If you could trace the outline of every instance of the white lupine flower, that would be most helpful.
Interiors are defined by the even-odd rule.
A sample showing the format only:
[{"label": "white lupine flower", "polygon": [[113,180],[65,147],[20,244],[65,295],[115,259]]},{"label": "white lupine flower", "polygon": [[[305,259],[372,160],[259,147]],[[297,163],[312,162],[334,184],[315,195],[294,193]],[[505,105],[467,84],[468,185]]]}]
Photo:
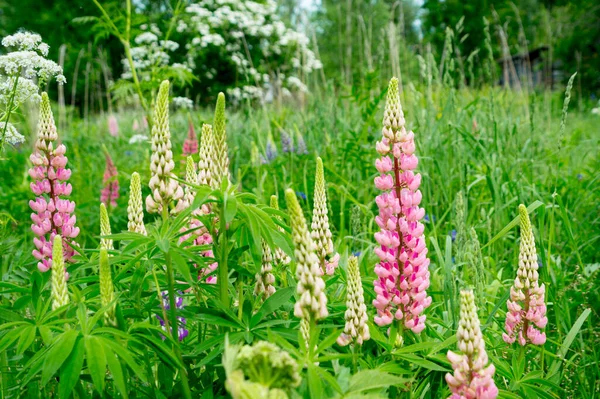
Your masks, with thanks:
[{"label": "white lupine flower", "polygon": [[256,283],[254,291],[254,295],[261,296],[263,300],[274,294],[276,290],[273,284],[275,283],[275,278],[272,272],[273,268],[273,257],[270,249],[264,240],[262,240],[262,251],[263,251],[261,267],[260,271],[256,275]]},{"label": "white lupine flower", "polygon": [[337,340],[338,344],[344,346],[354,341],[360,345],[365,341],[370,339],[369,328],[367,324],[368,318],[364,301],[364,293],[358,264],[358,260],[354,255],[348,259],[347,282],[347,288],[345,320],[346,320],[344,331]]}]

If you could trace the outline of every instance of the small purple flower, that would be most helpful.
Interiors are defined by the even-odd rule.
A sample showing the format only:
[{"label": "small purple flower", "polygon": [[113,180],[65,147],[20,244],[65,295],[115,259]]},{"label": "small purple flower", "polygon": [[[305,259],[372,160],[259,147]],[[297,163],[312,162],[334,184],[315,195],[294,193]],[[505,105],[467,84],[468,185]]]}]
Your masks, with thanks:
[{"label": "small purple flower", "polygon": [[431,215],[431,218],[429,214],[426,214],[423,219],[425,223],[435,222],[436,219],[435,216]]},{"label": "small purple flower", "polygon": [[126,150],[125,153],[125,155],[130,156],[134,155],[133,154],[133,151],[129,150]]},{"label": "small purple flower", "polygon": [[577,179],[581,181],[583,179],[583,175],[580,173],[578,174],[577,175]]},{"label": "small purple flower", "polygon": [[297,135],[297,140],[296,153],[301,155],[305,155],[308,154],[308,150],[307,149],[306,144],[302,135],[300,134]]},{"label": "small purple flower", "polygon": [[307,198],[306,194],[302,192],[297,191],[296,194],[298,196],[303,200],[306,200]]},{"label": "small purple flower", "polygon": [[[176,318],[179,320],[178,331],[178,337],[180,341],[181,341],[189,335],[189,331],[185,328],[185,326],[187,322],[185,318],[180,316]],[[165,322],[160,316],[156,315],[157,320],[158,319],[161,326],[164,331],[167,332],[166,325],[165,327]],[[163,335],[160,336],[164,340],[167,338]],[[169,332],[171,331],[170,329]]]},{"label": "small purple flower", "polygon": [[543,263],[540,258],[539,260],[538,258],[538,267],[541,268],[543,267]]},{"label": "small purple flower", "polygon": [[[163,302],[163,306],[165,310],[170,310],[170,303],[168,295],[168,291],[164,291],[162,292]],[[182,296],[176,296],[175,300],[176,308],[178,309],[182,309],[183,307],[183,296]],[[178,295],[183,295],[182,291],[178,291]]]},{"label": "small purple flower", "polygon": [[291,138],[286,132],[282,130],[281,133],[281,138],[282,152],[285,153],[289,153],[293,151],[293,146]]},{"label": "small purple flower", "polygon": [[361,253],[361,251],[354,251],[353,254],[353,256],[358,257],[360,257]]},{"label": "small purple flower", "polygon": [[277,150],[274,144],[269,140],[266,145],[266,152],[265,150],[266,156],[266,160],[269,162],[273,160],[277,157]]},{"label": "small purple flower", "polygon": [[451,232],[451,237],[453,243],[456,240],[457,232],[454,228]]}]

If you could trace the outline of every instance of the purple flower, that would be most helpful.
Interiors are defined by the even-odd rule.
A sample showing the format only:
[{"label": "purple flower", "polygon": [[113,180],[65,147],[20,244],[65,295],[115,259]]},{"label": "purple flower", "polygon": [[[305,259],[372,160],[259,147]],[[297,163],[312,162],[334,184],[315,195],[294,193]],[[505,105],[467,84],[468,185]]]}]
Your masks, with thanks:
[{"label": "purple flower", "polygon": [[[183,317],[179,316],[177,318],[179,322],[178,329],[178,337],[180,341],[181,341],[189,335],[189,331],[185,328],[186,324],[186,319]],[[165,322],[160,316],[156,315],[156,317],[159,321],[160,324],[162,328],[166,333],[167,330],[165,324]],[[164,340],[167,338],[163,335],[160,336]],[[170,329],[169,332],[171,331]]]},{"label": "purple flower", "polygon": [[307,197],[305,193],[297,191],[296,194],[298,196],[302,199],[305,200],[307,199]]},{"label": "purple flower", "polygon": [[457,232],[454,228],[451,232],[451,237],[453,243],[456,240]]},{"label": "purple flower", "polygon": [[308,152],[305,141],[302,135],[300,134],[297,135],[297,140],[296,153],[301,155],[305,155],[309,153]]},{"label": "purple flower", "polygon": [[269,162],[273,160],[277,157],[277,150],[273,143],[269,140],[266,145],[266,160]]},{"label": "purple flower", "polygon": [[423,219],[424,221],[428,223],[433,222],[435,222],[436,219],[435,216],[431,215],[431,216],[428,214],[426,214]]},{"label": "purple flower", "polygon": [[293,146],[291,138],[286,132],[282,130],[281,133],[281,138],[282,152],[285,153],[289,153],[293,151]]},{"label": "purple flower", "polygon": [[361,253],[361,251],[354,251],[353,254],[353,256],[358,257],[360,257]]},{"label": "purple flower", "polygon": [[578,174],[577,175],[577,179],[581,181],[583,179],[583,175],[580,173]]},{"label": "purple flower", "polygon": [[[163,306],[165,310],[170,310],[170,303],[168,295],[168,291],[164,291],[162,292],[163,302]],[[182,296],[176,296],[175,300],[176,308],[178,309],[182,309],[183,307],[183,296]],[[178,291],[178,295],[183,295],[182,291]]]}]

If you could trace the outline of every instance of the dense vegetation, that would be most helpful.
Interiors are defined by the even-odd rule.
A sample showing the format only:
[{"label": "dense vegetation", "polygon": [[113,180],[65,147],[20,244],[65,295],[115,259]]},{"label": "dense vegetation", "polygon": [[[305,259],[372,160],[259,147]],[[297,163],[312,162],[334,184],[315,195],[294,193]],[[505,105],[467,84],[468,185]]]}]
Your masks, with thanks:
[{"label": "dense vegetation", "polygon": [[[58,1],[39,15],[77,20],[67,28],[91,32],[65,40],[64,25],[53,31],[44,18],[5,26],[37,30],[51,42],[50,52],[34,35],[10,36],[0,57],[0,131],[2,138],[0,202],[0,397],[403,398],[596,398],[600,393],[598,249],[600,237],[598,108],[582,96],[595,89],[593,66],[563,64],[567,79],[564,91],[525,85],[519,90],[497,85],[495,26],[515,9],[498,3],[492,8],[425,1],[424,39],[413,30],[420,11],[414,4],[354,1],[324,3],[312,14],[306,35],[289,27],[303,19],[291,2],[283,1],[270,23],[283,34],[266,48],[290,49],[279,58],[253,55],[248,62],[265,81],[255,85],[240,76],[251,68],[225,63],[237,50],[211,35],[211,54],[185,45],[195,40],[176,21],[188,19],[183,1],[173,5],[147,1],[131,14],[114,2],[86,3],[78,9]],[[69,81],[60,89],[85,99],[74,107],[50,100],[63,77],[54,63],[57,44],[69,40],[69,53],[94,40],[79,65],[92,60],[82,87]],[[530,30],[544,14],[554,28],[557,18],[580,17],[573,4],[535,4],[522,22]],[[199,9],[204,1],[193,11],[213,24],[211,33],[232,42],[237,35]],[[390,28],[404,39],[380,49],[366,45],[365,32],[373,43],[388,40]],[[217,60],[214,79],[196,74],[195,64]],[[167,53],[167,46],[175,50],[148,63],[133,56]],[[163,43],[172,23],[178,47]],[[19,14],[12,3],[3,8],[2,19]],[[561,31],[554,55],[572,37]],[[253,21],[243,23],[261,46]],[[258,2],[253,15],[260,15],[269,2]],[[104,84],[104,72],[121,80]],[[589,83],[584,90],[576,82],[581,75]],[[18,47],[37,63],[18,57]],[[395,25],[401,6],[404,24]],[[304,41],[317,38],[318,49]],[[400,70],[402,79],[389,78]]]}]

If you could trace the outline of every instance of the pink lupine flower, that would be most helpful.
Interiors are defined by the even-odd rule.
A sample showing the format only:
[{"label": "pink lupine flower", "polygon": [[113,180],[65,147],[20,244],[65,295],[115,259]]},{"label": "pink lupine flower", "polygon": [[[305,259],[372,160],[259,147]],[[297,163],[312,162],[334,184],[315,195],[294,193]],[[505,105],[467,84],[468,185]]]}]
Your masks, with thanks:
[{"label": "pink lupine flower", "polygon": [[111,114],[108,119],[108,129],[111,136],[116,137],[118,136],[119,132],[119,128],[117,118],[112,114]]},{"label": "pink lupine flower", "polygon": [[65,261],[70,262],[75,253],[74,239],[79,233],[79,228],[75,226],[76,220],[74,213],[75,203],[60,197],[70,195],[73,187],[67,182],[72,172],[66,168],[67,160],[65,156],[66,147],[62,144],[54,148],[54,144],[58,137],[47,93],[43,93],[40,110],[40,117],[38,127],[38,136],[33,154],[29,157],[34,166],[28,171],[33,180],[30,186],[37,198],[29,204],[34,213],[31,214],[32,223],[32,230],[35,234],[33,256],[39,260],[38,269],[42,272],[48,271],[52,265],[52,244],[56,235],[62,236],[63,254]]},{"label": "pink lupine flower", "polygon": [[485,344],[478,319],[474,296],[472,290],[462,290],[460,294],[460,320],[457,335],[458,347],[462,354],[458,354],[451,351],[447,352],[447,358],[451,363],[454,373],[447,373],[445,377],[452,393],[449,399],[495,399],[499,393],[493,379],[496,367],[492,364],[488,365],[489,361],[485,348]]},{"label": "pink lupine flower", "polygon": [[101,202],[107,206],[109,205],[114,208],[118,205],[116,201],[119,197],[119,191],[118,172],[115,164],[114,163],[107,150],[105,148],[105,158],[106,164],[103,179],[103,183],[104,187],[101,191]]},{"label": "pink lupine flower", "polygon": [[198,151],[198,141],[193,124],[191,117],[188,122],[188,135],[183,145],[183,155],[186,157],[195,155]]},{"label": "pink lupine flower", "polygon": [[374,320],[377,325],[384,326],[389,325],[395,320],[415,333],[420,333],[425,327],[426,316],[422,313],[431,303],[431,297],[427,296],[426,291],[430,283],[429,263],[423,225],[420,221],[425,213],[424,209],[419,207],[422,196],[419,190],[421,175],[413,172],[419,162],[415,154],[414,133],[406,130],[404,117],[399,98],[397,78],[390,81],[384,118],[383,137],[376,147],[381,158],[376,161],[376,167],[380,175],[374,179],[376,187],[384,192],[375,198],[380,213],[375,219],[381,231],[374,235],[380,246],[374,250],[380,260],[374,269],[378,277],[374,282],[376,297],[373,303],[377,310],[377,315]]},{"label": "pink lupine flower", "polygon": [[521,230],[521,238],[519,258],[519,265],[516,277],[510,291],[510,299],[506,301],[508,309],[505,324],[506,331],[503,335],[504,341],[510,344],[516,341],[523,346],[530,342],[535,345],[543,345],[546,340],[546,335],[538,329],[544,329],[547,323],[545,297],[545,284],[539,285],[538,264],[535,243],[535,239],[526,207],[522,203],[519,207]]}]

